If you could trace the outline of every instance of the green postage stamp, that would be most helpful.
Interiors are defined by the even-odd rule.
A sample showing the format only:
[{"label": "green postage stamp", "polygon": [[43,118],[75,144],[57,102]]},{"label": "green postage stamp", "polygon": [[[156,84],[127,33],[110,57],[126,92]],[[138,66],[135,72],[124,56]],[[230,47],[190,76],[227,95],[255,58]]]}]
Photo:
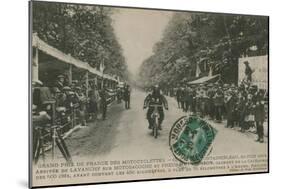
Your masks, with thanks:
[{"label": "green postage stamp", "polygon": [[171,129],[169,137],[169,142],[170,148],[175,158],[184,163],[199,164],[207,154],[211,151],[212,147],[211,147],[216,135],[217,131],[208,123],[202,119],[196,116],[192,116],[188,117],[187,116],[183,116],[174,123]]}]

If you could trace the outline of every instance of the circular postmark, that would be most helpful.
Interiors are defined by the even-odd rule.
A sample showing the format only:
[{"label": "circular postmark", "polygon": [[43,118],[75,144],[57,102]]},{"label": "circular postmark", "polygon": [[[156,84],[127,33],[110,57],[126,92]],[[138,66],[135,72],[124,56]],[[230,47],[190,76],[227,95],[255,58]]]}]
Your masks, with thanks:
[{"label": "circular postmark", "polygon": [[172,152],[176,159],[177,159],[183,163],[199,164],[207,153],[211,149],[211,145],[215,137],[217,131],[208,123],[202,119],[196,116],[183,116],[174,123],[170,131],[169,138],[169,145]]}]

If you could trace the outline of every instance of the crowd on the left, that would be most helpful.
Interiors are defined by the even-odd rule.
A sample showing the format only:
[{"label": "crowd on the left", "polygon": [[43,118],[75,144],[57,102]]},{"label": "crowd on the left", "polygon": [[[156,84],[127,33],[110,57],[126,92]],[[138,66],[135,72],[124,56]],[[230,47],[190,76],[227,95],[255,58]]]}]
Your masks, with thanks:
[{"label": "crowd on the left", "polygon": [[89,81],[88,86],[86,86],[85,82],[82,83],[77,80],[72,80],[71,84],[68,84],[67,79],[64,75],[58,75],[55,81],[49,87],[39,80],[32,81],[32,91],[33,99],[32,97],[33,126],[53,124],[58,124],[66,127],[67,130],[76,125],[87,126],[87,123],[97,119],[103,120],[107,119],[107,111],[108,107],[114,100],[118,100],[119,103],[126,97],[125,92],[129,85],[118,86],[117,82],[114,86],[108,86],[104,82],[102,87],[97,85],[95,81]]}]

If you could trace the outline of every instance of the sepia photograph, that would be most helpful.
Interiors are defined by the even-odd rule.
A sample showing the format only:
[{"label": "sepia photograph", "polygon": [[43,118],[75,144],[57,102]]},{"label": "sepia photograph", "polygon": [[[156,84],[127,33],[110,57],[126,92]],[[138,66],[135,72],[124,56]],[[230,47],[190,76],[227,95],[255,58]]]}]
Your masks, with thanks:
[{"label": "sepia photograph", "polygon": [[31,98],[30,105],[29,145],[30,157],[29,184],[30,188],[69,185],[137,181],[261,173],[269,173],[269,16],[170,10],[55,2],[29,1],[29,8],[30,94]]}]

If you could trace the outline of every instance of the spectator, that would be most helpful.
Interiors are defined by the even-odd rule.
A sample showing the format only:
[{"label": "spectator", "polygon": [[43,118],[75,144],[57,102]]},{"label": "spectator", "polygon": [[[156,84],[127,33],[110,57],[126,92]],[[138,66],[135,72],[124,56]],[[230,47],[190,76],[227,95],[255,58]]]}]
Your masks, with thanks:
[{"label": "spectator", "polygon": [[224,100],[224,95],[221,87],[218,87],[214,96],[215,113],[216,119],[219,122],[223,121],[222,120],[222,111]]},{"label": "spectator", "polygon": [[98,108],[98,104],[100,100],[100,97],[98,91],[97,91],[95,86],[94,85],[92,89],[89,93],[89,119],[92,120],[96,119],[97,118]]},{"label": "spectator", "polygon": [[106,120],[107,112],[107,95],[105,85],[100,91],[99,95],[101,99],[100,103],[102,114],[102,119],[105,120]]},{"label": "spectator", "polygon": [[125,107],[126,109],[130,109],[130,95],[131,91],[130,86],[126,84],[124,91],[124,95]]},{"label": "spectator", "polygon": [[258,137],[256,141],[262,143],[264,142],[264,129],[263,125],[265,120],[265,110],[264,106],[263,95],[261,91],[259,91],[259,93],[257,95],[257,100],[254,106],[254,115],[257,131],[257,135]]}]

